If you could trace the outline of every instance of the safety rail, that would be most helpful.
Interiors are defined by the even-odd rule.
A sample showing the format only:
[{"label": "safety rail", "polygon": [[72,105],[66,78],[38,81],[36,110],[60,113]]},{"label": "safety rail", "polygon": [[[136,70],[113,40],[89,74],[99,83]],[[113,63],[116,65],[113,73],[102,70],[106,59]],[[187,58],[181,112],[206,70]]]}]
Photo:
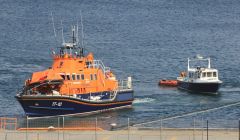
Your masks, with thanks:
[{"label": "safety rail", "polygon": [[119,80],[118,85],[118,90],[121,90],[132,89],[132,78],[130,77],[129,76],[127,80]]},{"label": "safety rail", "polygon": [[94,60],[87,66],[90,68],[101,68],[103,71],[105,75],[107,72],[110,72],[110,67],[105,67],[105,66],[101,60]]},{"label": "safety rail", "polygon": [[12,129],[17,130],[17,118],[12,118],[4,117],[0,117],[0,130],[2,130],[11,129],[12,131]]}]

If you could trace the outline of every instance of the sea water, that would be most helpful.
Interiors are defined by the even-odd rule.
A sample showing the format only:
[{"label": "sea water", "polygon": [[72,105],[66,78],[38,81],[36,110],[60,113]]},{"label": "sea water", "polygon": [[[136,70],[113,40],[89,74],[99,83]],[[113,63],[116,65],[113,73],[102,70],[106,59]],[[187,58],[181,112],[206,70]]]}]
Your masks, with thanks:
[{"label": "sea water", "polygon": [[[96,59],[101,59],[106,66],[110,66],[118,78],[126,78],[132,75],[135,99],[133,103],[133,108],[103,113],[91,116],[92,117],[106,118],[117,123],[126,123],[128,117],[133,124],[164,118],[215,107],[223,106],[227,104],[240,101],[240,78],[239,74],[240,66],[239,55],[240,49],[240,1],[236,0],[229,1],[225,0],[218,1],[208,0],[201,1],[197,0],[91,0],[84,1],[82,0],[51,0],[33,1],[29,0],[17,1],[9,0],[0,0],[0,7],[0,116],[24,116],[24,111],[14,97],[17,91],[21,89],[26,78],[30,77],[32,72],[44,70],[52,65],[51,50],[55,49],[62,44],[61,27],[62,20],[65,40],[69,40],[70,30],[70,26],[75,24],[80,23],[80,14],[82,12],[84,29],[84,48],[89,52],[93,52]],[[163,88],[158,86],[158,81],[164,78],[169,79],[173,79],[177,77],[181,71],[186,70],[188,57],[194,57],[197,53],[207,57],[211,57],[213,67],[218,69],[220,78],[223,82],[218,95],[213,96],[198,94],[191,94],[184,91],[180,91],[175,88]],[[225,126],[224,120],[238,120],[240,115],[239,105],[194,115],[199,119],[220,120],[220,125]],[[54,22],[57,33],[57,37],[54,36],[51,13],[53,13]],[[181,119],[181,124],[188,123],[189,119]],[[159,123],[154,123],[150,126],[159,125]],[[167,122],[174,122],[174,120],[170,120]]]}]

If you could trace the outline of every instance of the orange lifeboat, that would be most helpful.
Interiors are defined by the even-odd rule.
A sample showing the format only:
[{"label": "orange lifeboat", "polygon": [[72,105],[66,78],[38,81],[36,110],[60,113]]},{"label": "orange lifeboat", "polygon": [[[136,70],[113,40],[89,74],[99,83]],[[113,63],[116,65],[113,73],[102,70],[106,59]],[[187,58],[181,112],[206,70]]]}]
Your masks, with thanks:
[{"label": "orange lifeboat", "polygon": [[173,86],[174,87],[178,85],[178,84],[177,80],[160,80],[159,83],[160,86]]},{"label": "orange lifeboat", "polygon": [[113,109],[118,109],[131,106],[134,99],[134,96],[132,86],[132,80],[130,76],[125,80],[118,80],[110,67],[106,67],[102,61],[95,59],[93,53],[84,53],[85,46],[79,46],[78,33],[77,31],[78,27],[72,26],[72,37],[71,41],[67,43],[63,42],[62,46],[57,48],[59,53],[53,52],[53,62],[50,68],[37,72],[33,72],[30,78],[25,81],[25,84],[21,91],[19,91],[15,97],[23,107],[26,115],[30,117],[56,116],[63,115],[78,115],[86,113],[88,114],[101,112]]}]

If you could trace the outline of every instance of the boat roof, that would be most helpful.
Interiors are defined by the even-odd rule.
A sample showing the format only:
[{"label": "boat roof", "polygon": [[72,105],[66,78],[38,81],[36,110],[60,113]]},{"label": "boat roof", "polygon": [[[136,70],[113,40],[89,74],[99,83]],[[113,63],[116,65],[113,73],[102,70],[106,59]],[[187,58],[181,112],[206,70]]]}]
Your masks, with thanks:
[{"label": "boat roof", "polygon": [[203,72],[217,72],[219,70],[212,68],[199,68],[201,69],[195,68],[189,68],[188,71],[190,72],[194,72],[200,70]]}]

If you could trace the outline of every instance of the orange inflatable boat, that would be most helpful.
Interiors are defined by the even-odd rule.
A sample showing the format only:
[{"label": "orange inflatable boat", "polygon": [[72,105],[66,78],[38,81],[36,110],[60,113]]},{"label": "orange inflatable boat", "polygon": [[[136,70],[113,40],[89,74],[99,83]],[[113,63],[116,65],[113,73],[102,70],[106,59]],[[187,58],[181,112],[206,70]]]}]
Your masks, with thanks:
[{"label": "orange inflatable boat", "polygon": [[178,85],[178,84],[177,80],[160,80],[159,83],[160,86],[173,86],[174,87]]}]

